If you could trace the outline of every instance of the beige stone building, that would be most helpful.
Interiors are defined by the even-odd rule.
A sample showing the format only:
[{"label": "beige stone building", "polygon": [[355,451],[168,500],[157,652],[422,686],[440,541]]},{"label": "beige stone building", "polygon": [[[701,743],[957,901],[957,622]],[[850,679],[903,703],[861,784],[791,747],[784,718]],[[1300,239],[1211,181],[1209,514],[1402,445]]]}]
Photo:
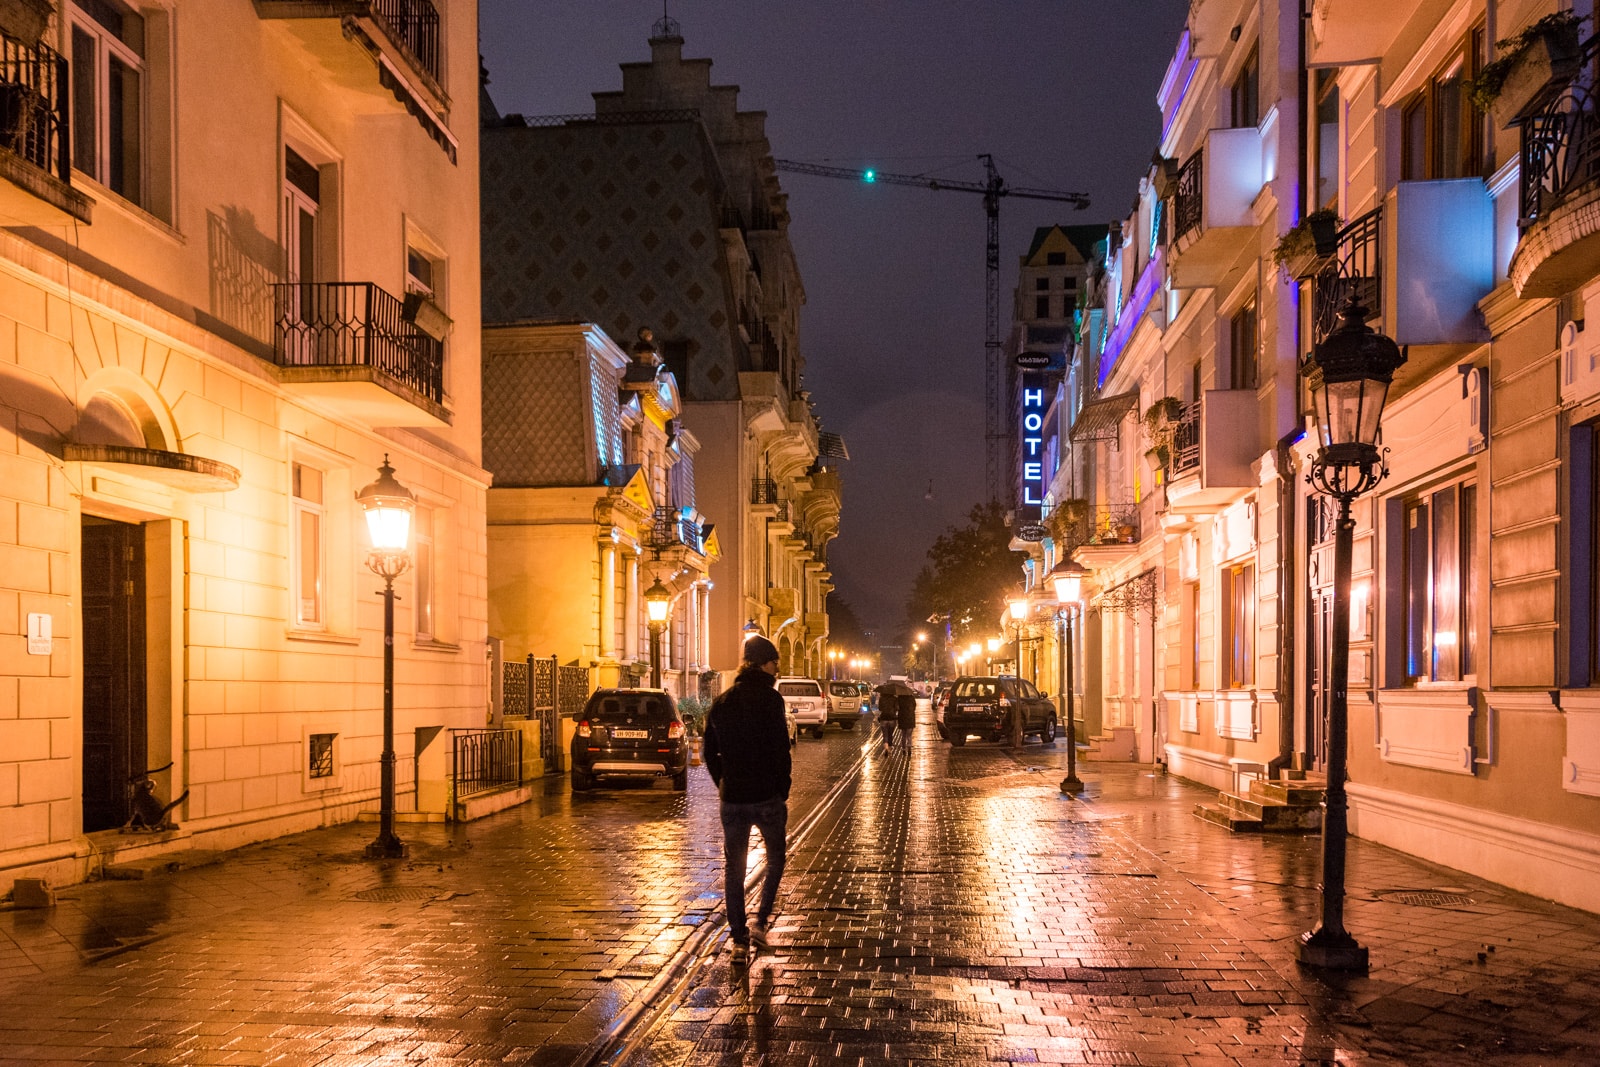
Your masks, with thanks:
[{"label": "beige stone building", "polygon": [[[1320,776],[1327,759],[1334,505],[1304,484],[1316,448],[1298,367],[1353,295],[1407,355],[1382,417],[1388,476],[1356,504],[1351,633],[1349,790],[1352,833],[1564,903],[1600,909],[1600,732],[1597,728],[1595,434],[1600,380],[1584,327],[1600,274],[1592,237],[1595,59],[1592,6],[1539,0],[1322,0],[1305,8],[1293,0],[1196,1],[1160,92],[1163,139],[1131,214],[1116,224],[1076,325],[1075,367],[1089,387],[1081,401],[1063,387],[1052,400],[1049,432],[1064,440],[1046,499],[1051,537],[1034,550],[1030,582],[1068,555],[1091,568],[1078,664],[1097,757],[1155,761],[1222,794],[1205,815],[1235,830],[1303,826],[1317,814],[1272,804],[1273,780]],[[1500,88],[1477,72],[1503,58],[1513,71]],[[1053,629],[1041,610],[1031,623],[1046,640]]]},{"label": "beige stone building", "polygon": [[711,585],[707,570],[719,556],[717,525],[695,507],[695,459],[700,443],[683,425],[677,383],[646,336],[625,353],[593,324],[496,326],[486,330],[484,360],[484,462],[495,478],[488,498],[489,623],[509,659],[535,653],[588,668],[595,686],[651,684],[652,650],[644,595],[659,582],[670,594],[670,614],[658,640],[661,684],[680,697],[702,695],[702,677],[710,671]]},{"label": "beige stone building", "polygon": [[[386,457],[417,498],[413,568],[397,582],[395,707],[402,805],[446,810],[450,729],[483,726],[487,703],[484,645],[487,610],[479,394],[476,4],[374,2],[23,0],[2,5],[0,169],[0,891],[23,874],[68,882],[133,851],[197,844],[219,848],[354,817],[377,802],[382,721],[382,582],[365,569],[366,530],[355,498]],[[131,777],[156,768],[156,793],[176,798],[177,832],[126,835]]]},{"label": "beige stone building", "polygon": [[843,442],[823,430],[805,388],[798,319],[806,295],[788,235],[788,213],[759,112],[739,110],[737,86],[712,85],[710,59],[686,59],[676,25],[667,20],[650,40],[651,60],[624,64],[622,90],[596,93],[594,116],[485,116],[483,143],[484,320],[489,324],[589,321],[617,339],[631,339],[642,325],[652,329],[683,397],[682,422],[701,446],[695,466],[696,505],[715,520],[721,556],[710,562],[708,665],[723,672],[736,667],[746,626],[765,631],[779,648],[784,672],[822,677],[826,669],[828,543],[839,531]]}]

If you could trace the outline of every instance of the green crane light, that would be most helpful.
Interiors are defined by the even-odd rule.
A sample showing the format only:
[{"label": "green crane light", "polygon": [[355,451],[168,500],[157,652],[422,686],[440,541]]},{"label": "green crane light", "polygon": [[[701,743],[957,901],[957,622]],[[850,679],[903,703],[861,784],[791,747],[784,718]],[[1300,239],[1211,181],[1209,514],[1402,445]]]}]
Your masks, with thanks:
[{"label": "green crane light", "polygon": [[873,183],[876,179],[876,173],[874,169],[868,169],[863,172],[862,177],[863,181],[867,183]]}]

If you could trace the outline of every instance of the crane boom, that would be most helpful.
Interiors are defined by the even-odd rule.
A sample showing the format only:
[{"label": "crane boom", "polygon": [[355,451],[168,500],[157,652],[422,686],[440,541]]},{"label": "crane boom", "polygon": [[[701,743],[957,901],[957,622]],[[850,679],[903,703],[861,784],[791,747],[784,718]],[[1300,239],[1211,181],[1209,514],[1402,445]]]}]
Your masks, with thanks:
[{"label": "crane boom", "polygon": [[969,192],[983,195],[987,226],[986,258],[985,419],[987,478],[990,503],[1000,501],[1002,454],[1009,435],[1003,428],[1006,424],[1001,393],[1002,362],[998,320],[999,296],[999,202],[1002,196],[1069,203],[1082,210],[1090,203],[1086,194],[1066,191],[1009,186],[999,174],[989,153],[978,156],[985,166],[986,178],[982,183],[841,167],[775,158],[776,170],[847,180],[859,183],[900,185],[939,191]]}]

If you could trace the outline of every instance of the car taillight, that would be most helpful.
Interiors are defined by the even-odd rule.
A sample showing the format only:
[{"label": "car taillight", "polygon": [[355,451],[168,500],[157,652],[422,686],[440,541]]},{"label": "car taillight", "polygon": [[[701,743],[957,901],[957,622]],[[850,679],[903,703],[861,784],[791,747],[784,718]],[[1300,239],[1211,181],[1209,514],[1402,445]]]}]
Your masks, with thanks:
[{"label": "car taillight", "polygon": [[673,721],[668,725],[667,735],[669,739],[674,739],[683,737],[685,733],[685,729],[684,724],[680,721]]},{"label": "car taillight", "polygon": [[1009,708],[1011,703],[1007,696],[1002,695],[999,699],[998,706],[1003,709]]},{"label": "car taillight", "polygon": [[577,724],[576,735],[579,737],[587,738],[591,736],[591,723],[587,720],[582,720]]}]

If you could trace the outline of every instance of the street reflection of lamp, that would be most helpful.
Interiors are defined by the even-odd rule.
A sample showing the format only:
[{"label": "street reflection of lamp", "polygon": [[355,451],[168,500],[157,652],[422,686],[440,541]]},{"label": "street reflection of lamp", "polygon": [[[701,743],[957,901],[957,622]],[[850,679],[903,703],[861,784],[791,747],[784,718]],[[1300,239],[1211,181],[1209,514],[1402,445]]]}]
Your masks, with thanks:
[{"label": "street reflection of lamp", "polygon": [[657,577],[643,595],[646,607],[648,627],[650,636],[651,684],[653,688],[661,688],[661,638],[667,623],[671,601],[671,592]]},{"label": "street reflection of lamp", "polygon": [[1076,732],[1075,719],[1073,614],[1080,604],[1082,577],[1086,569],[1068,558],[1050,571],[1057,605],[1059,668],[1062,716],[1065,721],[1068,746],[1067,774],[1060,784],[1060,791],[1069,794],[1082,793],[1085,784],[1076,775]]},{"label": "street reflection of lamp", "polygon": [[1344,928],[1344,890],[1347,831],[1348,674],[1353,530],[1352,499],[1376,487],[1387,473],[1378,443],[1381,416],[1393,375],[1407,357],[1393,340],[1366,326],[1367,311],[1353,296],[1341,313],[1343,322],[1315,347],[1305,368],[1321,445],[1307,477],[1316,490],[1338,501],[1334,549],[1334,586],[1329,678],[1328,749],[1323,831],[1321,918],[1317,928],[1302,935],[1296,946],[1297,960],[1310,966],[1365,973],[1369,955]]},{"label": "street reflection of lamp", "polygon": [[413,494],[396,480],[386,453],[376,481],[364,487],[356,497],[366,517],[372,546],[366,562],[369,568],[384,580],[383,711],[383,746],[380,762],[380,807],[378,836],[364,850],[368,858],[402,858],[409,850],[394,832],[395,796],[394,706],[394,580],[407,570],[411,562],[409,551],[410,524],[415,505]]}]

